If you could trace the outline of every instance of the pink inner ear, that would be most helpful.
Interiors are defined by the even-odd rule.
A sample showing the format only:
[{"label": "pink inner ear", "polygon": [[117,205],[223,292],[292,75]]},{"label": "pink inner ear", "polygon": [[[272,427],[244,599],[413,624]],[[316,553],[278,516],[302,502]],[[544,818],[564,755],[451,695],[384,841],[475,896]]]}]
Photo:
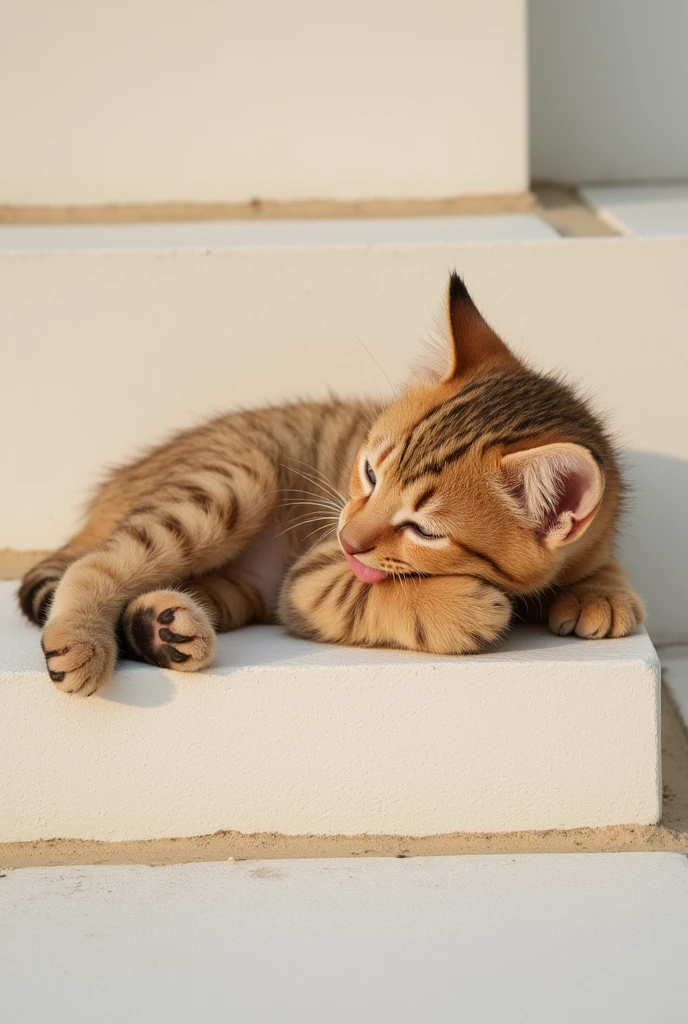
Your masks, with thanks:
[{"label": "pink inner ear", "polygon": [[557,496],[555,507],[548,512],[540,532],[541,536],[555,536],[560,540],[570,540],[574,538],[579,528],[587,516],[595,508],[597,488],[587,473],[574,471],[563,477],[560,481],[561,490]]},{"label": "pink inner ear", "polygon": [[576,519],[585,518],[594,507],[597,502],[597,482],[592,474],[578,471],[574,471],[564,478],[564,486],[557,503],[561,511],[570,510]]},{"label": "pink inner ear", "polygon": [[600,500],[600,474],[595,464],[584,457],[578,457],[576,466],[566,467],[559,478],[559,488],[554,508],[548,517],[548,522],[543,532],[549,540],[566,541],[573,540],[581,530],[588,516],[593,512]]},{"label": "pink inner ear", "polygon": [[562,442],[504,456],[503,465],[511,484],[511,494],[528,513],[535,525],[537,536],[549,546],[573,540],[584,528],[600,502],[604,486],[602,472],[589,451],[577,445]]}]

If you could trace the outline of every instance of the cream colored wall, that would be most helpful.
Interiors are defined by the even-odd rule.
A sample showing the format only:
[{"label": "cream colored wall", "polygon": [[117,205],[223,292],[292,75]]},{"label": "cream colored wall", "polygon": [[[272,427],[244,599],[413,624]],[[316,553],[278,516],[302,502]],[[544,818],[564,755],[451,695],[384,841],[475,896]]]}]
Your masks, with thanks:
[{"label": "cream colored wall", "polygon": [[683,0],[529,0],[531,155],[533,179],[577,183],[583,181],[688,178],[688,58],[688,4]]},{"label": "cream colored wall", "polygon": [[0,124],[2,128],[0,203],[45,204],[219,200],[441,196],[468,193],[518,192],[527,186],[525,0],[429,0],[425,3],[358,0],[333,5],[310,0],[255,0],[250,4],[212,0],[59,0],[0,0]]},{"label": "cream colored wall", "polygon": [[79,508],[105,466],[123,460],[171,431],[228,407],[302,395],[323,395],[328,387],[345,394],[386,391],[387,384],[369,349],[393,381],[402,379],[437,311],[449,267],[462,270],[481,307],[509,341],[538,366],[563,369],[604,407],[623,446],[636,452],[630,471],[638,484],[623,542],[625,557],[651,609],[650,630],[654,639],[687,638],[688,560],[684,523],[688,497],[688,412],[686,407],[688,295],[685,285],[688,239],[638,240],[623,238],[521,243],[111,253],[0,254],[0,319],[2,334],[0,479],[11,498],[0,503],[0,547],[37,548],[60,543],[76,521]]}]

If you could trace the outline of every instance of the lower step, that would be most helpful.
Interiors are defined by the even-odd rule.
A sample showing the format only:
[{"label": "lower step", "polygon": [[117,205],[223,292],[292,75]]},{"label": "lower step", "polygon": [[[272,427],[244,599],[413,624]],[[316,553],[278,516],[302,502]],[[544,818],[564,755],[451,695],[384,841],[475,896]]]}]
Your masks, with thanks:
[{"label": "lower step", "polygon": [[168,1024],[247,1022],[251,1024],[382,1024],[526,1022],[530,1024],[633,1024],[686,1020],[685,949],[688,885],[685,857],[663,853],[614,855],[445,857],[396,859],[261,861],[175,865],[160,869],[138,866],[33,868],[0,874],[0,986],[5,1024],[161,1022]]},{"label": "lower step", "polygon": [[124,661],[103,694],[87,700],[55,691],[43,667],[38,631],[19,619],[11,583],[0,588],[0,678],[4,700],[0,726],[0,843],[70,838],[112,841],[203,835],[226,829],[247,833],[425,836],[456,832],[496,832],[657,822],[660,816],[659,663],[647,635],[597,642],[551,636],[542,628],[518,628],[497,651],[478,656],[453,658],[323,646],[288,637],[278,627],[252,627],[221,637],[215,666],[194,676]]}]

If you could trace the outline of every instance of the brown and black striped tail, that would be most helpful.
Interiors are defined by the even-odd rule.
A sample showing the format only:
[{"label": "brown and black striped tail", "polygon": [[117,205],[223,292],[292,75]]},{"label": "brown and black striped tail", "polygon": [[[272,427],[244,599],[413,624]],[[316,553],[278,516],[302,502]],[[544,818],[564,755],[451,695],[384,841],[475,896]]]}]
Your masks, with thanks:
[{"label": "brown and black striped tail", "polygon": [[18,594],[19,605],[24,615],[33,623],[39,626],[43,626],[47,620],[50,608],[57,585],[68,567],[74,559],[66,556],[50,556],[49,558],[30,569],[23,578]]}]

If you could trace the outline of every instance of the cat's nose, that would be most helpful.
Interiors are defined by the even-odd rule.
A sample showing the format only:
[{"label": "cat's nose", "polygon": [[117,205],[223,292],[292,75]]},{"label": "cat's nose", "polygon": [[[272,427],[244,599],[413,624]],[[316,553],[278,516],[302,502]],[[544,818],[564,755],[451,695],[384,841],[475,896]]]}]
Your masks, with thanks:
[{"label": "cat's nose", "polygon": [[339,540],[343,550],[346,554],[354,556],[372,550],[372,546],[366,544],[359,538],[352,534],[347,536],[346,527],[339,532]]}]

